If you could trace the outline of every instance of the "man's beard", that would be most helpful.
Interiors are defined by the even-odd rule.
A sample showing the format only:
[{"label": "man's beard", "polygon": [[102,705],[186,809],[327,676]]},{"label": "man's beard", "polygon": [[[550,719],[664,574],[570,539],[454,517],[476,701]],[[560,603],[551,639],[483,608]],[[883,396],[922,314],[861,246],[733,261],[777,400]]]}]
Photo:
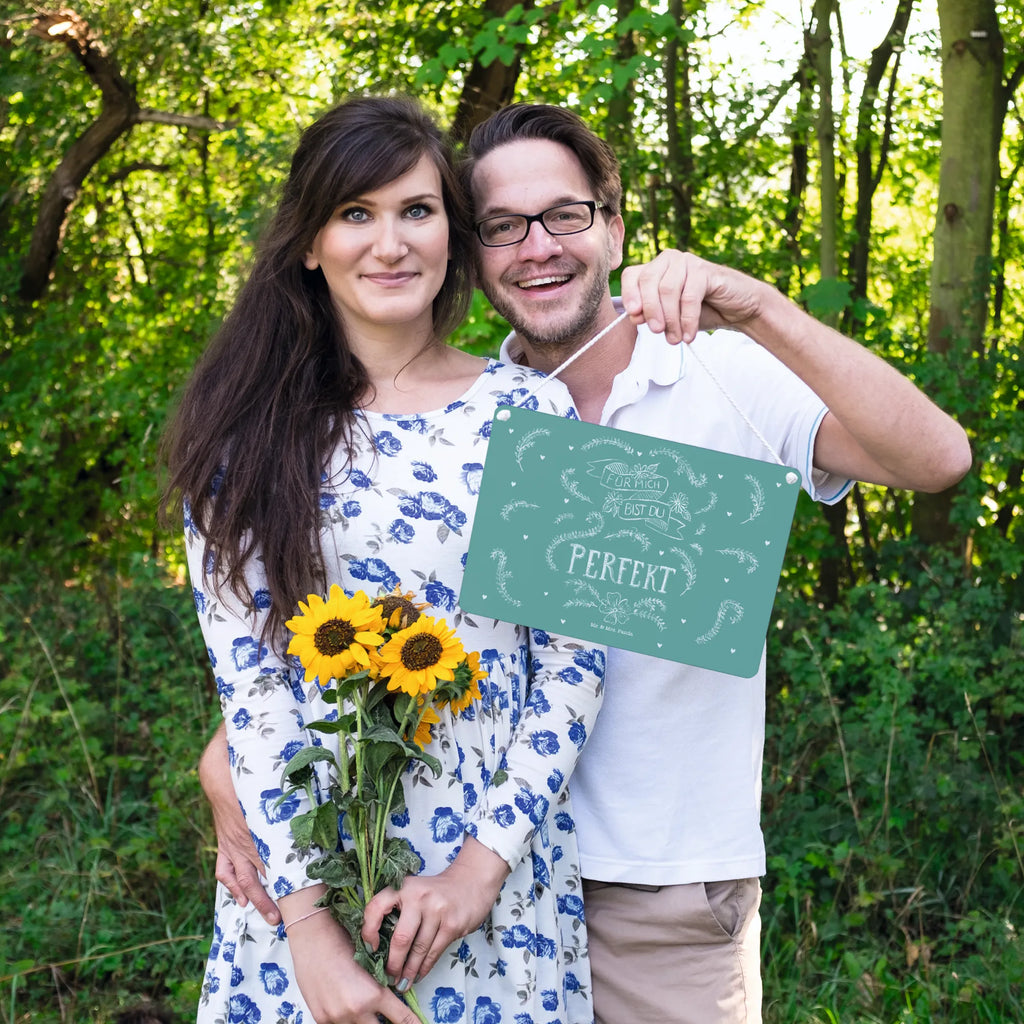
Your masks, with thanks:
[{"label": "man's beard", "polygon": [[[479,285],[495,309],[510,325],[519,337],[535,348],[551,351],[565,350],[567,355],[581,347],[600,329],[599,316],[608,290],[607,273],[602,267],[598,267],[587,290],[574,310],[559,321],[553,319],[551,314],[539,314],[544,323],[534,329],[529,322],[506,292],[494,292],[483,281]],[[512,284],[509,291],[517,286]]]}]

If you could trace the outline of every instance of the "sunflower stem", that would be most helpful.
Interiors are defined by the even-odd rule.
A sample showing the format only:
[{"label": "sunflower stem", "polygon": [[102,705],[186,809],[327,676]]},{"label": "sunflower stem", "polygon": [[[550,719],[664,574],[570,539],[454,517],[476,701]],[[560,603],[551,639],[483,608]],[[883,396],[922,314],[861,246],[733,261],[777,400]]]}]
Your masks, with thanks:
[{"label": "sunflower stem", "polygon": [[356,737],[354,746],[356,799],[352,811],[359,810],[358,814],[353,813],[353,842],[356,847],[363,893],[364,907],[375,893],[373,883],[375,876],[368,859],[367,808],[366,795],[363,791],[364,770],[362,754],[362,742],[364,722],[363,703],[365,696],[365,687],[360,687],[354,698],[356,714]]},{"label": "sunflower stem", "polygon": [[414,988],[410,987],[402,997],[406,1003],[422,1024],[430,1024],[428,1018],[424,1015],[414,991]]}]

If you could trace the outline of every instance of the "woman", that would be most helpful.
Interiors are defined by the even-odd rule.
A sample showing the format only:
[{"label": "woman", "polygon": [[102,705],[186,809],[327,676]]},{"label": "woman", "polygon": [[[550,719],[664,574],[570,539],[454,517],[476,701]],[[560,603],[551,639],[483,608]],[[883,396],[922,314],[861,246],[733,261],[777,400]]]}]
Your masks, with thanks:
[{"label": "woman", "polygon": [[[494,408],[526,399],[535,380],[529,371],[474,357],[443,342],[466,312],[470,295],[470,230],[447,148],[432,121],[410,100],[366,98],[343,103],[303,133],[276,213],[238,300],[198,367],[167,436],[172,493],[184,497],[189,566],[228,730],[235,785],[284,921],[275,929],[219,888],[215,929],[198,1021],[351,1024],[415,1020],[398,997],[355,965],[347,933],[314,903],[324,889],[304,875],[310,855],[293,844],[287,818],[305,807],[278,805],[281,767],[295,747],[311,741],[303,726],[329,710],[288,656],[284,625],[305,595],[339,583],[347,592],[401,589],[448,621],[489,672],[475,715],[443,713],[428,750],[443,763],[439,779],[409,772],[404,779],[407,814],[392,824],[424,859],[423,873],[403,884],[398,927],[411,947],[408,962],[388,962],[403,986],[415,979],[418,1003],[433,1021],[581,1022],[592,1020],[576,855],[565,785],[600,703],[604,651],[511,624],[472,620],[456,604]],[[557,385],[545,388],[541,410],[575,417],[566,391]]]}]

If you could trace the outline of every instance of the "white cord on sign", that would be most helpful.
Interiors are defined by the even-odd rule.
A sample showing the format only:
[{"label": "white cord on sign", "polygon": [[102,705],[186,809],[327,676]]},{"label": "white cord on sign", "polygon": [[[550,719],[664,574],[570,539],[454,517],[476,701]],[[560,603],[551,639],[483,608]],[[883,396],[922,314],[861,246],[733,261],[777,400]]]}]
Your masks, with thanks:
[{"label": "white cord on sign", "polygon": [[[692,344],[687,347],[688,354],[692,356],[747,426],[764,447],[772,456],[778,465],[785,466],[785,462],[727,391],[720,381],[701,358]],[[614,328],[628,317],[628,313],[623,312],[554,370],[552,371],[531,390],[520,404],[521,408],[529,398],[535,397],[540,390]]]}]

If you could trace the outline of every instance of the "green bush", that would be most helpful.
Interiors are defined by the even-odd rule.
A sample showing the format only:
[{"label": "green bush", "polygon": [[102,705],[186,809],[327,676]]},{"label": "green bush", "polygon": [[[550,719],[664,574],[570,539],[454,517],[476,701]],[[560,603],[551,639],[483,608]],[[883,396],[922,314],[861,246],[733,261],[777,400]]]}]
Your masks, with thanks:
[{"label": "green bush", "polygon": [[67,584],[34,575],[29,567],[3,566],[4,587],[0,599],[0,926],[5,937],[1,965],[3,1020],[63,1021],[108,1020],[114,1007],[146,995],[176,1004],[188,1015],[194,1013],[211,915],[213,889],[210,833],[194,767],[216,710],[187,588],[169,583],[159,565],[139,555],[120,571],[96,572],[94,586]]},{"label": "green bush", "polygon": [[881,550],[878,579],[849,587],[837,607],[825,609],[794,589],[781,591],[776,604],[777,629],[770,639],[764,798],[769,864],[763,911],[768,1021],[1004,1021],[1024,1019],[1024,955],[1018,934],[1024,920],[1024,798],[1020,783],[1024,759],[1019,740],[1024,710],[1023,642],[1018,586],[1021,551],[1004,550],[1009,573],[967,580],[958,557],[901,543]]}]

